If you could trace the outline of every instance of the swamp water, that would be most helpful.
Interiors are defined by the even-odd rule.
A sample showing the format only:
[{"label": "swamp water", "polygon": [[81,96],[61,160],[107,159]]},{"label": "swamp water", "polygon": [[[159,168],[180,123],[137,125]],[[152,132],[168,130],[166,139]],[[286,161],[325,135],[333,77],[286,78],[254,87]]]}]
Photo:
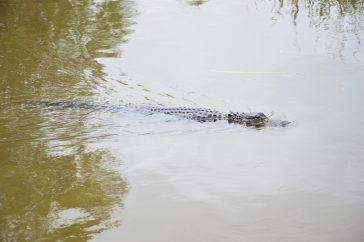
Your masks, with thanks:
[{"label": "swamp water", "polygon": [[[161,0],[116,1],[68,0],[43,1],[31,0],[1,0],[0,5],[0,241],[7,241],[191,241],[280,241],[360,242],[364,240],[364,108],[364,54],[362,42],[364,27],[364,6],[362,1],[274,1],[212,0],[207,1]],[[147,116],[136,113],[52,108],[25,108],[21,103],[29,100],[41,100],[120,104],[131,103],[172,106],[207,107],[221,110],[274,112],[275,118],[293,120],[295,125],[284,128],[267,128],[259,130],[223,123],[198,123],[157,115]]]}]

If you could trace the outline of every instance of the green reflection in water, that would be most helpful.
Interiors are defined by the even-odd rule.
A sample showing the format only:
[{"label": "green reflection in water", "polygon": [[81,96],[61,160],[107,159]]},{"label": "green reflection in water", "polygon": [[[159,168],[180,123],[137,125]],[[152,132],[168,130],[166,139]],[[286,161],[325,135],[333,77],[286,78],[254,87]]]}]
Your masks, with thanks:
[{"label": "green reflection in water", "polygon": [[[98,90],[103,87],[105,73],[95,58],[102,57],[120,57],[121,54],[116,47],[126,42],[126,35],[130,33],[131,19],[134,13],[132,2],[124,1],[59,0],[51,1],[23,0],[2,0],[0,4],[0,241],[38,241],[43,239],[47,241],[63,240],[82,241],[89,239],[93,235],[120,223],[111,218],[111,213],[122,205],[122,199],[126,191],[126,182],[112,166],[117,163],[103,147],[101,143],[102,137],[91,137],[96,128],[90,125],[87,114],[78,113],[73,115],[62,112],[35,110],[24,110],[17,102],[34,99],[58,99],[65,100],[82,99],[91,100],[97,98]],[[90,148],[91,141],[99,145],[95,148]]]},{"label": "green reflection in water", "polygon": [[359,51],[361,43],[361,36],[364,30],[363,24],[364,20],[364,0],[280,0],[276,0],[274,3],[274,19],[278,19],[280,16],[289,15],[291,18],[293,25],[297,26],[299,18],[302,17],[304,23],[308,22],[310,27],[312,27],[320,31],[319,35],[317,37],[318,40],[327,33],[328,37],[323,37],[326,50],[343,59],[345,56],[344,51],[348,50],[354,57]]},{"label": "green reflection in water", "polygon": [[69,99],[75,96],[90,96],[94,94],[102,81],[104,74],[101,66],[94,58],[101,57],[113,57],[122,55],[116,47],[126,41],[125,36],[130,32],[131,18],[133,14],[132,3],[127,1],[67,1],[8,0],[0,2],[0,77],[1,91],[10,92],[14,95],[26,95],[24,99],[28,99],[33,96],[45,98],[49,97],[63,99]]},{"label": "green reflection in water", "polygon": [[34,241],[44,239],[52,241],[70,239],[72,238],[77,241],[87,240],[94,234],[116,225],[117,221],[110,220],[110,215],[114,208],[121,205],[122,197],[126,190],[126,184],[117,172],[105,167],[105,163],[109,164],[112,159],[104,152],[100,151],[88,152],[82,144],[77,148],[77,152],[71,155],[53,156],[47,153],[47,142],[37,142],[33,144],[16,142],[11,145],[1,146],[1,156],[2,154],[0,181],[1,217],[0,224],[2,241]]},{"label": "green reflection in water", "polygon": [[343,21],[345,21],[345,16],[351,19],[352,23],[359,27],[361,18],[364,12],[364,1],[360,0],[321,0],[317,1],[309,0],[276,0],[276,7],[277,5],[276,12],[278,14],[282,14],[282,9],[288,7],[293,23],[296,24],[300,11],[306,12],[311,21],[311,24],[315,25],[319,25],[324,24],[331,20],[339,18]]},{"label": "green reflection in water", "polygon": [[208,1],[206,0],[191,0],[187,2],[189,3],[188,4],[192,6],[197,6],[197,7],[202,5]]}]

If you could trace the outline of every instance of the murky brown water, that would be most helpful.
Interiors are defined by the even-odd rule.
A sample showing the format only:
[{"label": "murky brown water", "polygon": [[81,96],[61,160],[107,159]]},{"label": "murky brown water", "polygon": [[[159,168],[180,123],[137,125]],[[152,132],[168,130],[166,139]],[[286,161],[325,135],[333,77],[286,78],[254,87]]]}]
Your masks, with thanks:
[{"label": "murky brown water", "polygon": [[[362,43],[364,28],[364,6],[362,1],[316,1],[165,0],[113,1],[71,0],[67,1],[3,0],[0,4],[0,241],[83,241],[91,239],[98,241],[317,241],[343,241],[358,242],[364,240],[364,122],[364,53]],[[20,104],[27,100],[60,100],[103,103],[142,103],[171,106],[209,107],[222,110],[274,112],[277,118],[293,120],[295,124],[288,128],[270,128],[256,130],[223,123],[203,124],[134,113],[52,108],[27,108]]]}]

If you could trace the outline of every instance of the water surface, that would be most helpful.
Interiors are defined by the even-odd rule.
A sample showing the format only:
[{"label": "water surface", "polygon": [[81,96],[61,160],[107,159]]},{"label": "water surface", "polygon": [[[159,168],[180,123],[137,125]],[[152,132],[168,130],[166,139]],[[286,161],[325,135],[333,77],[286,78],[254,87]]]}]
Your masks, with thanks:
[{"label": "water surface", "polygon": [[[271,1],[205,0],[69,1],[4,0],[0,5],[0,239],[6,241],[31,241],[48,240],[77,241],[249,241],[363,241],[364,207],[364,130],[363,98],[364,92],[364,53],[362,44],[364,17],[363,1]],[[51,108],[27,108],[20,104],[28,100],[70,101],[117,104],[134,103],[169,106],[207,107],[221,110],[274,112],[275,118],[294,120],[292,127],[256,130],[223,123],[204,124],[157,115],[147,116],[137,113]]]}]

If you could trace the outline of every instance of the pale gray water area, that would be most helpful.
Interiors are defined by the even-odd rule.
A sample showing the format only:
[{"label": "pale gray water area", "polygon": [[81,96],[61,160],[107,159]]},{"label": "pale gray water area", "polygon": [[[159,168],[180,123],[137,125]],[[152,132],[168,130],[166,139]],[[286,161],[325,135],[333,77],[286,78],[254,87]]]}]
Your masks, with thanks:
[{"label": "pale gray water area", "polygon": [[[44,3],[35,1],[5,0],[0,7],[0,240],[7,241],[77,241],[180,242],[214,241],[281,242],[303,241],[336,242],[364,242],[364,54],[362,42],[364,35],[364,5],[362,1],[280,1],[204,0],[72,1],[60,0]],[[275,118],[293,121],[289,127],[254,129],[221,122],[201,123],[158,115],[146,115],[138,113],[52,108],[25,108],[19,103],[29,100],[46,100],[116,104],[132,103],[170,107],[180,106],[210,108],[223,111],[250,111],[273,113]]]}]

